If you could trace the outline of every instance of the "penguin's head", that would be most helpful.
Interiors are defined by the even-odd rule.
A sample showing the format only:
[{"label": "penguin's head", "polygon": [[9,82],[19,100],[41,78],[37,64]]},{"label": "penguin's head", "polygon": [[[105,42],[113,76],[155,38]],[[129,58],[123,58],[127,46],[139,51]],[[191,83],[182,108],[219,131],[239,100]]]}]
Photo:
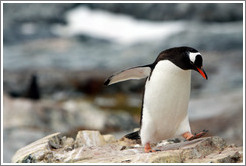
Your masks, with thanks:
[{"label": "penguin's head", "polygon": [[207,75],[203,68],[203,60],[201,54],[198,52],[188,52],[188,56],[190,61],[191,66],[190,64],[191,69],[192,69],[198,72],[206,79],[208,79]]},{"label": "penguin's head", "polygon": [[163,51],[161,52],[154,63],[155,64],[162,60],[169,60],[175,64],[177,66],[184,70],[194,70],[198,72],[202,75],[203,78],[208,79],[207,75],[203,68],[203,60],[201,55],[196,49],[189,47],[175,47]]}]

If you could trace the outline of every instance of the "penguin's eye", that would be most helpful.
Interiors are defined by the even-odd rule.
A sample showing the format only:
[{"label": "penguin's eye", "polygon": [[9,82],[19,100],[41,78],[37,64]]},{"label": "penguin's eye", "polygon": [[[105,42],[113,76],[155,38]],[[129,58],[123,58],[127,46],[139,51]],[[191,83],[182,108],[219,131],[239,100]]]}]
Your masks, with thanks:
[{"label": "penguin's eye", "polygon": [[195,66],[200,67],[202,66],[202,60],[203,62],[201,55],[197,55],[195,59],[194,64]]}]

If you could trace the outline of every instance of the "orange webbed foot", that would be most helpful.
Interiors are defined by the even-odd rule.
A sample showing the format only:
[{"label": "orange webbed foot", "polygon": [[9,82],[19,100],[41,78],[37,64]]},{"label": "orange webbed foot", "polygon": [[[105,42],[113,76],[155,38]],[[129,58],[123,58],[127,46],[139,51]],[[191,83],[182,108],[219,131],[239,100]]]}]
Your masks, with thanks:
[{"label": "orange webbed foot", "polygon": [[151,149],[150,143],[146,143],[145,146],[144,151],[145,149],[145,153],[156,152],[156,150]]},{"label": "orange webbed foot", "polygon": [[209,130],[203,130],[203,131],[196,134],[194,134],[194,135],[189,132],[185,132],[182,136],[187,140],[190,141],[201,137],[205,135],[208,131]]}]

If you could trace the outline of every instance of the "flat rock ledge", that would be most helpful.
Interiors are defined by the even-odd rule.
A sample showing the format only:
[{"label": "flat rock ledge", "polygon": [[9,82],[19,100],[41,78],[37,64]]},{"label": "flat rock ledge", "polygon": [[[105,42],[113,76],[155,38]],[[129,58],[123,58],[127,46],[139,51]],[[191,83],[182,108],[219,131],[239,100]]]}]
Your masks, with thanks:
[{"label": "flat rock ledge", "polygon": [[150,153],[144,153],[144,148],[139,143],[139,141],[131,140],[124,137],[118,140],[112,135],[101,135],[99,131],[84,130],[77,133],[76,138],[68,137],[66,135],[59,133],[52,134],[34,142],[18,150],[12,159],[12,162],[17,163],[239,163],[243,162],[243,148],[232,145],[227,145],[225,141],[221,138],[216,136],[210,137],[205,137],[191,141],[182,141],[178,143],[175,143],[171,141],[164,141],[153,146],[153,149],[157,149],[161,151]]}]

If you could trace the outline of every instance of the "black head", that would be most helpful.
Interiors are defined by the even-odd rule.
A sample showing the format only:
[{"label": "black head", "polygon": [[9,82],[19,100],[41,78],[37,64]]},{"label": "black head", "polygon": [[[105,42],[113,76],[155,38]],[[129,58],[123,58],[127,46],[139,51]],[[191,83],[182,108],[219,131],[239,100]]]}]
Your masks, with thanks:
[{"label": "black head", "polygon": [[194,70],[198,72],[206,79],[208,78],[205,72],[202,67],[203,65],[203,60],[201,55],[197,50],[190,47],[175,47],[163,51],[161,52],[155,61],[153,65],[156,65],[159,61],[164,60],[169,60],[173,63],[179,67],[184,70]]}]

